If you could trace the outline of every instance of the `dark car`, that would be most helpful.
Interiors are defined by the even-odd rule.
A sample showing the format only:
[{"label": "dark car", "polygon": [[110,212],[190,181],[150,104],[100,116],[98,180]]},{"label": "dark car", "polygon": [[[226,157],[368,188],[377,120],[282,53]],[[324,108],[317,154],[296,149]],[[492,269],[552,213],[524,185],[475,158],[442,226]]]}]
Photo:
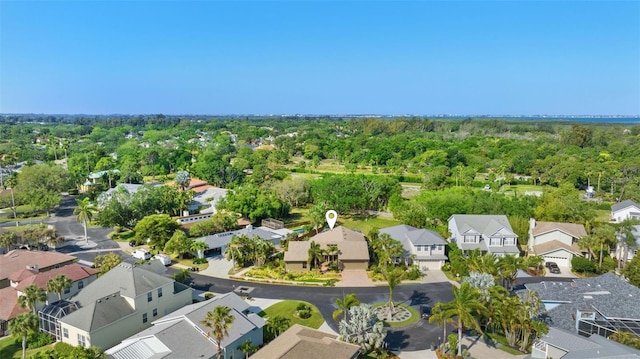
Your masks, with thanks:
[{"label": "dark car", "polygon": [[427,319],[431,316],[432,312],[432,308],[427,305],[422,305],[420,309],[421,316],[423,319]]},{"label": "dark car", "polygon": [[547,264],[546,262],[546,267],[549,269],[550,273],[556,274],[560,274],[561,272],[557,264],[553,262],[548,262]]},{"label": "dark car", "polygon": [[130,246],[133,247],[137,245],[137,241],[135,240],[131,240],[129,243]]}]

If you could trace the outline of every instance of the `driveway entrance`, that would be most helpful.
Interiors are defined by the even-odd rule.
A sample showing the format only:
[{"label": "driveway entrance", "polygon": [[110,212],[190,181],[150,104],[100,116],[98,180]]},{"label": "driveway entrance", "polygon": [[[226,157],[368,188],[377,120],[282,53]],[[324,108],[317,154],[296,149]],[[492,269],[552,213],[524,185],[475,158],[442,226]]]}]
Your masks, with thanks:
[{"label": "driveway entrance", "polygon": [[335,285],[338,287],[372,287],[373,285],[365,270],[351,269],[353,270],[343,270],[341,274],[342,280]]}]

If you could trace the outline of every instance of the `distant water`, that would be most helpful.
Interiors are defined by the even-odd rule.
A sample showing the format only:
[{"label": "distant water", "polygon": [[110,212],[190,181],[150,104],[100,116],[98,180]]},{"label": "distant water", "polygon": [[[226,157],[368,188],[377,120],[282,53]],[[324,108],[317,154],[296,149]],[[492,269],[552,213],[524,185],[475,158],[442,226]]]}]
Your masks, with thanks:
[{"label": "distant water", "polygon": [[531,121],[553,121],[572,122],[595,123],[618,124],[640,124],[640,117],[584,117],[586,118],[578,117],[568,117],[564,118],[560,117],[556,118],[548,117],[521,117],[520,119]]}]

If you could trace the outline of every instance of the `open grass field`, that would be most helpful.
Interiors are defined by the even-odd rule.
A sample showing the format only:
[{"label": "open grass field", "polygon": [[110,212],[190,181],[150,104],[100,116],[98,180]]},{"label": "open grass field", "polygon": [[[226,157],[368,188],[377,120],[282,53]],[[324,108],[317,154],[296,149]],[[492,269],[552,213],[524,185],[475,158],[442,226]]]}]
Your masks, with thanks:
[{"label": "open grass field", "polygon": [[[320,313],[317,307],[310,303],[302,301],[290,300],[285,300],[269,307],[259,314],[261,317],[270,318],[277,316],[281,316],[290,320],[292,325],[295,324],[299,324],[316,329],[320,327],[325,320]],[[296,309],[299,303],[303,303],[311,308],[311,317],[306,319],[298,318]]]},{"label": "open grass field", "polygon": [[379,229],[396,225],[403,224],[399,221],[394,219],[376,217],[358,218],[342,218],[338,217],[338,224],[342,225],[347,228],[360,231],[364,234],[368,234],[371,229],[375,227]]}]

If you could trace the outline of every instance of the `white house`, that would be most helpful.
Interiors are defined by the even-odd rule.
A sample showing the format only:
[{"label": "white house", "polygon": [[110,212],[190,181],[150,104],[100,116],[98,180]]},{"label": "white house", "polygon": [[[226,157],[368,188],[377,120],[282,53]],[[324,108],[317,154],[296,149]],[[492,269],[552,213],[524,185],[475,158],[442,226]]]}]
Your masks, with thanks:
[{"label": "white house", "polygon": [[530,221],[528,247],[529,253],[535,255],[543,257],[546,262],[554,262],[563,267],[571,268],[571,261],[574,256],[584,256],[587,250],[581,250],[578,245],[578,240],[587,235],[585,228],[582,224],[551,222],[543,222],[532,219]]},{"label": "white house", "polygon": [[143,268],[126,263],[121,263],[84,288],[79,294],[42,310],[50,314],[49,321],[55,328],[56,339],[74,346],[109,348],[124,339],[150,326],[152,321],[184,306],[192,303],[192,289],[171,279]]},{"label": "white house", "polygon": [[506,216],[504,215],[477,215],[457,214],[451,216],[448,221],[448,228],[451,235],[450,239],[458,245],[463,252],[470,251],[477,249],[484,253],[489,253],[499,256],[511,255],[520,256],[520,251],[517,245],[517,236],[513,230]]},{"label": "white house", "polygon": [[619,223],[629,218],[640,219],[640,205],[630,200],[626,200],[619,203],[617,203],[611,206],[611,215],[612,221]]},{"label": "white house", "polygon": [[413,262],[422,270],[435,269],[440,269],[447,259],[445,254],[446,240],[441,236],[435,232],[425,229],[420,229],[407,225],[397,225],[399,226],[388,227],[380,230],[379,234],[387,234],[392,238],[402,243],[405,254],[405,258],[413,258]]},{"label": "white house", "polygon": [[[163,358],[167,357],[176,358],[214,358],[220,343],[224,359],[242,358],[246,356],[239,348],[244,341],[250,340],[253,345],[259,346],[263,344],[263,327],[267,322],[256,314],[250,312],[250,306],[235,293],[230,292],[199,303],[192,304],[179,309],[153,322],[152,326],[124,340],[119,344],[107,350],[106,354],[115,359],[127,359],[131,358],[142,359]],[[213,310],[216,306],[224,306],[231,309],[230,314],[235,318],[221,342],[217,343],[215,337],[209,334],[213,330],[203,325],[201,321],[207,317],[207,313]]]}]

